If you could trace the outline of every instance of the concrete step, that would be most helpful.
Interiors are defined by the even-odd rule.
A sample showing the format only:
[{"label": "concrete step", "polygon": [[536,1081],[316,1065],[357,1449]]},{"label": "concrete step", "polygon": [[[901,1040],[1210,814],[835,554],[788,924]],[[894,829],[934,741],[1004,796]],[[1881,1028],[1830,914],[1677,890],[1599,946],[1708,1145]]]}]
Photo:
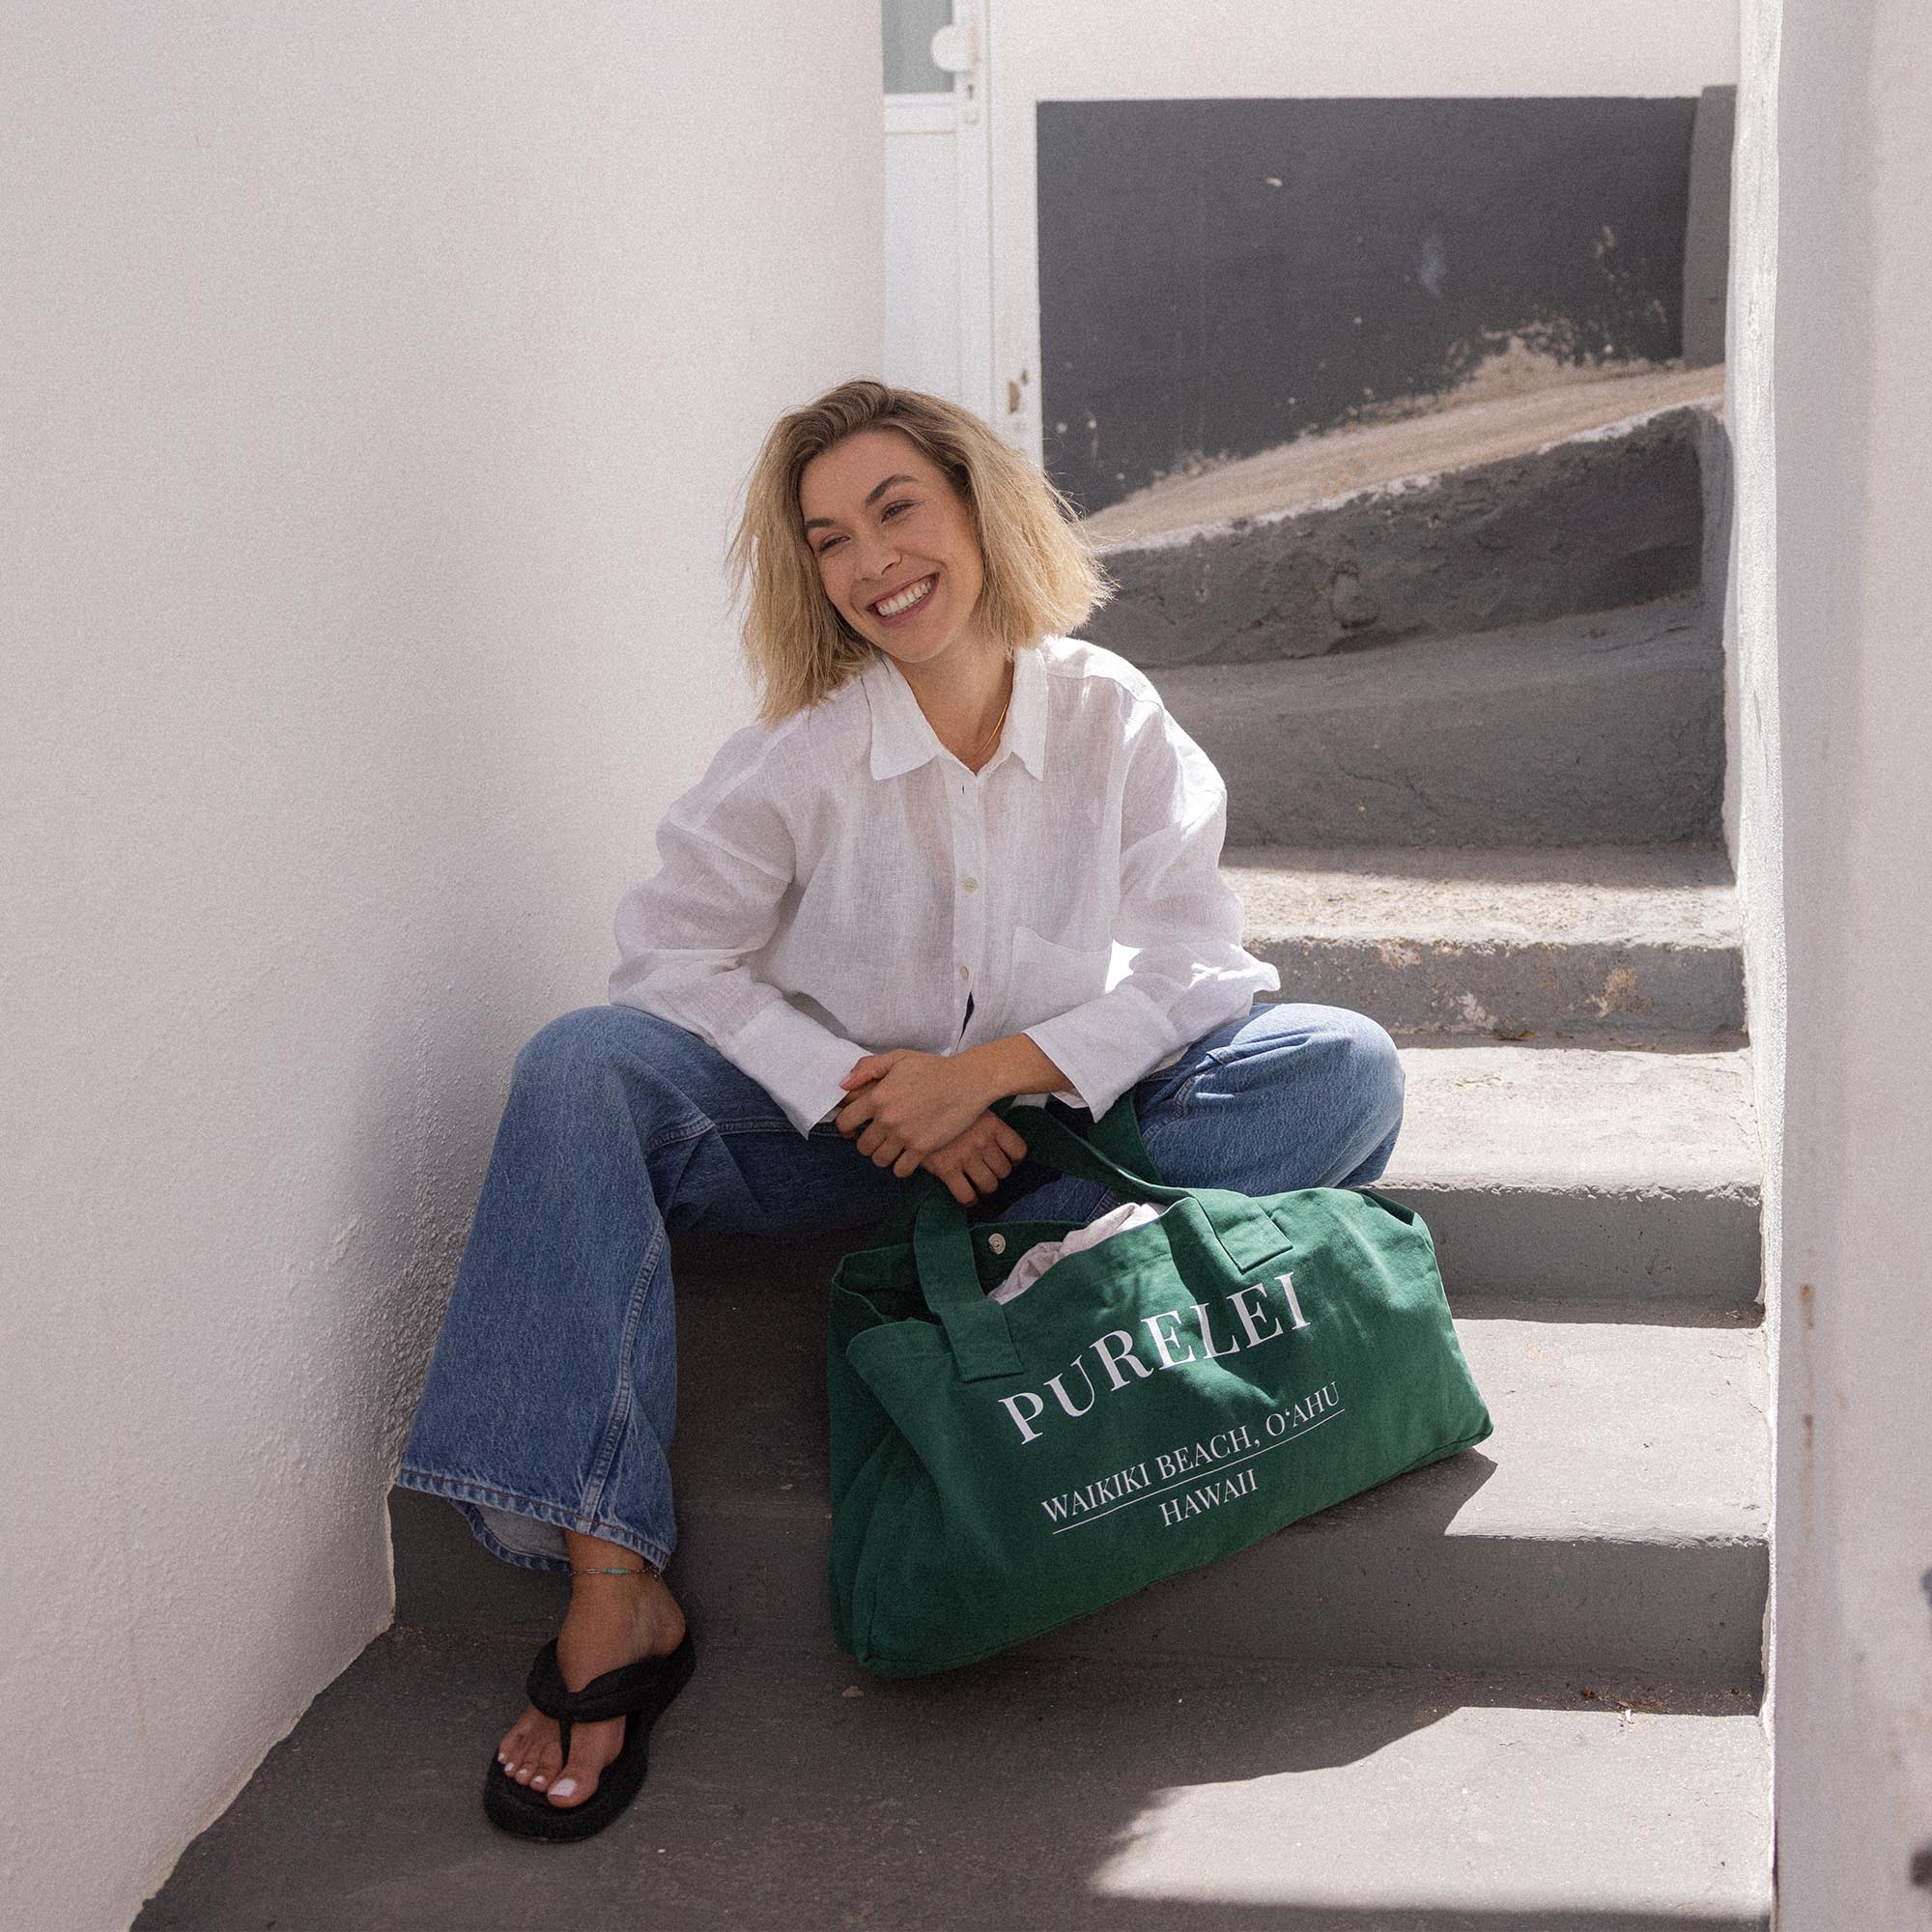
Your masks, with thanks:
[{"label": "concrete step", "polygon": [[649,1781],[632,1808],[601,1836],[551,1858],[493,1831],[477,1794],[495,1741],[521,1704],[527,1643],[400,1627],[370,1646],[274,1750],[228,1813],[196,1841],[137,1922],[140,1932],[252,1932],[261,1927],[413,1932],[556,1926],[895,1932],[1757,1932],[1769,1922],[1769,1803],[1766,1739],[1748,1699],[1594,1678],[1323,1670],[1290,1654],[1238,1673],[1209,1664],[1141,1667],[1007,1658],[936,1679],[876,1683],[826,1651],[743,1649],[701,1636],[697,1675],[653,1731]]},{"label": "concrete step", "polygon": [[1403,1049],[1406,1085],[1403,1132],[1381,1188],[1417,1208],[1432,1230],[1452,1303],[1470,1293],[1548,1305],[1627,1300],[1646,1305],[1662,1320],[1749,1315],[1760,1297],[1759,1163],[1747,1050],[1641,1052],[1492,1043],[1477,1045],[1417,1043]]},{"label": "concrete step", "polygon": [[1418,640],[1319,658],[1262,664],[1183,666],[1153,673],[1168,708],[1213,760],[1228,784],[1230,845],[1530,847],[1714,845],[1719,841],[1723,758],[1721,645],[1701,604],[1691,598],[1470,637]]},{"label": "concrete step", "polygon": [[1082,635],[1146,667],[1267,661],[1411,637],[1458,635],[1624,606],[1700,589],[1707,494],[1721,489],[1721,451],[1706,452],[1721,433],[1715,396],[1686,405],[1676,400],[1605,423],[1586,411],[1552,419],[1544,398],[1445,411],[1391,436],[1394,425],[1299,443],[1196,478],[1166,482],[1095,515],[1087,524],[1120,590],[1085,626]]},{"label": "concrete step", "polygon": [[[1023,1646],[1029,1654],[1115,1658],[1214,1657],[1237,1663],[1290,1656],[1308,1663],[1654,1673],[1673,1681],[1754,1693],[1760,1678],[1768,1474],[1762,1331],[1486,1319],[1459,1323],[1469,1363],[1496,1424],[1483,1447],[1392,1482],[1205,1569],[1162,1584]],[[671,1579],[711,1628],[734,1641],[816,1647],[831,1643],[824,1586],[827,1511],[821,1297],[750,1291],[693,1296],[681,1313],[681,1423],[673,1456],[682,1538]]]},{"label": "concrete step", "polygon": [[1343,1006],[1368,1013],[1396,1033],[1603,1039],[1734,1039],[1744,1029],[1742,945],[1733,877],[1722,851],[1687,849],[1494,852],[1418,849],[1326,852],[1257,847],[1226,851],[1221,871],[1245,903],[1248,950],[1280,969],[1283,999]]},{"label": "concrete step", "polygon": [[[1763,1330],[1646,1324],[1627,1305],[1574,1323],[1491,1314],[1458,1321],[1463,1349],[1496,1425],[1482,1447],[1382,1486],[1205,1569],[1161,1584],[1022,1647],[1029,1656],[1221,1659],[1235,1665],[1291,1657],[1304,1663],[1635,1674],[1753,1694],[1760,1684],[1769,1479]],[[681,1537],[671,1579],[696,1618],[720,1639],[815,1650],[831,1645],[824,1571],[829,1525],[822,1280],[709,1285],[692,1268],[680,1281],[680,1420],[673,1454]],[[561,1601],[554,1580],[509,1569],[484,1554],[447,1504],[399,1492],[392,1498],[400,1620],[478,1630],[541,1630]]]}]

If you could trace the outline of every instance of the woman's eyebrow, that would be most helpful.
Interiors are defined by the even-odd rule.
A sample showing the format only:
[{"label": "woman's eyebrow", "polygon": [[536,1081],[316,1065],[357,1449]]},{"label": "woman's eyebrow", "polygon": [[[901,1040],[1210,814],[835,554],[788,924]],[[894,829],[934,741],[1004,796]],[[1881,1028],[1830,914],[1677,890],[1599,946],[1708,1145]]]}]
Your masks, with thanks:
[{"label": "woman's eyebrow", "polygon": [[[869,492],[865,500],[866,507],[869,507],[888,490],[896,484],[916,484],[918,479],[910,475],[901,473],[890,476],[880,482]],[[829,526],[833,520],[824,518],[809,519],[802,527],[808,532],[818,527]]]}]

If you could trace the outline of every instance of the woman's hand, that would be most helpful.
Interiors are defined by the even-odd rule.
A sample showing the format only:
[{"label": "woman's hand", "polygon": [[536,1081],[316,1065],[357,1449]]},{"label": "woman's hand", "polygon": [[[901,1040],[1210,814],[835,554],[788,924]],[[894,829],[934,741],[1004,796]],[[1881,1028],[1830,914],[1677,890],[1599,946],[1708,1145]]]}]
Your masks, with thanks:
[{"label": "woman's hand", "polygon": [[979,1195],[991,1195],[1027,1154],[1027,1143],[1015,1129],[989,1110],[981,1114],[958,1138],[925,1157],[922,1165],[940,1179],[961,1205],[971,1205]]},{"label": "woman's hand", "polygon": [[950,1148],[987,1110],[988,1098],[978,1065],[962,1065],[959,1058],[900,1049],[863,1057],[840,1082],[855,1097],[838,1116],[837,1125],[847,1138],[857,1137],[857,1150],[882,1167],[891,1166],[897,1178],[908,1178],[933,1154]]}]

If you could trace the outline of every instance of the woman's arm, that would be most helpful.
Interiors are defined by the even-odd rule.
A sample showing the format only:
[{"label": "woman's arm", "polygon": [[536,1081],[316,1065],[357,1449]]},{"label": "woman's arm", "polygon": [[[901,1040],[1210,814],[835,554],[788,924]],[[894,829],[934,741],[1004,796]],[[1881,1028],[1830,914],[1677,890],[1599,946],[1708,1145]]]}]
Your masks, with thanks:
[{"label": "woman's arm", "polygon": [[1150,682],[1123,687],[1126,766],[1122,798],[1121,884],[1112,938],[1136,952],[1125,974],[1103,993],[1024,1031],[1097,1120],[1125,1091],[1188,1043],[1248,1010],[1257,992],[1279,990],[1279,973],[1244,952],[1242,903],[1218,870],[1226,828],[1226,788],[1212,762],[1165,709]]},{"label": "woman's arm", "polygon": [[788,1002],[780,989],[758,979],[744,961],[771,939],[795,870],[794,842],[760,771],[769,735],[754,727],[732,734],[700,782],[671,805],[656,837],[663,868],[624,897],[614,922],[620,960],[610,980],[610,998],[672,1021],[705,1040],[770,1092],[803,1136],[841,1098],[841,1077],[865,1052]]}]

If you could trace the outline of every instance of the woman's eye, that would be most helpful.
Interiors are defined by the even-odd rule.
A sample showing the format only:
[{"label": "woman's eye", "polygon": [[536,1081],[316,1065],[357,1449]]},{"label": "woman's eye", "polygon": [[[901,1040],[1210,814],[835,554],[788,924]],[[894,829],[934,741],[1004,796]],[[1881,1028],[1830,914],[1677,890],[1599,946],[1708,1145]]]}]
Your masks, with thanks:
[{"label": "woman's eye", "polygon": [[899,510],[914,507],[909,500],[897,500],[888,506],[882,515],[888,517]]},{"label": "woman's eye", "polygon": [[816,554],[823,557],[842,538],[833,537],[828,539],[817,548]]}]

